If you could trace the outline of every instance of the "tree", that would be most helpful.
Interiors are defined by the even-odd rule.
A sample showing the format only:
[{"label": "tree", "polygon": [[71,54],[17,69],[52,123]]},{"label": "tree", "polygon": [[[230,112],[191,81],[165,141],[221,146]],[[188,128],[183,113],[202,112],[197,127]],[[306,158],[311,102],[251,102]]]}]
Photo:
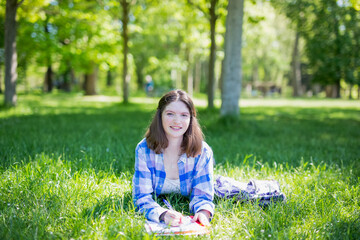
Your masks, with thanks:
[{"label": "tree", "polygon": [[[343,51],[345,63],[344,78],[345,82],[349,85],[349,99],[352,99],[352,89],[353,85],[357,84],[359,89],[360,84],[360,1],[356,6],[354,2],[354,7],[348,6],[346,8],[346,14],[344,20],[343,27],[341,33],[343,34],[344,42],[345,42]],[[359,8],[357,11],[356,8],[357,7]],[[358,98],[360,99],[359,93]]]},{"label": "tree", "polygon": [[51,35],[53,34],[54,35],[51,30],[53,26],[50,22],[50,18],[51,18],[58,13],[53,10],[51,5],[45,11],[46,20],[45,18],[44,24],[44,28],[45,38],[47,51],[45,51],[46,55],[45,59],[46,59],[47,70],[45,74],[44,85],[44,91],[47,92],[51,92],[53,88],[53,78],[54,76],[52,64],[53,62],[53,57],[52,55],[54,51],[49,50],[54,48],[52,46]]},{"label": "tree", "polygon": [[[128,30],[130,22],[130,10],[132,5],[136,3],[136,0],[115,0],[118,2],[108,1],[111,6],[107,5],[105,6],[110,10],[110,14],[113,18],[118,19],[118,16],[121,16],[121,27],[122,49],[123,53],[122,72],[122,80],[123,100],[124,104],[129,102],[130,81],[131,77],[128,73],[128,65],[129,43],[130,39],[129,34],[129,30]],[[117,6],[121,6],[121,14],[111,12],[112,8],[110,7],[115,7],[112,9],[117,9]]]},{"label": "tree", "polygon": [[[120,26],[119,21],[114,20],[107,5],[101,5],[99,2],[78,0],[76,1],[63,0],[58,2],[52,1],[55,5],[54,10],[60,13],[52,18],[52,26],[55,30],[55,36],[56,44],[61,49],[55,50],[59,52],[59,56],[57,56],[57,61],[59,62],[57,75],[61,77],[62,81],[61,85],[64,90],[70,90],[70,85],[74,82],[76,74],[83,74],[83,89],[86,95],[93,95],[97,93],[97,82],[99,70],[107,70],[112,67],[119,65],[119,30]],[[42,62],[46,63],[46,55],[42,55]]]},{"label": "tree", "polygon": [[309,31],[310,27],[311,12],[310,7],[311,1],[305,0],[289,1],[275,0],[271,0],[272,4],[282,13],[286,15],[291,21],[291,25],[295,32],[294,33],[295,37],[293,43],[293,48],[291,56],[291,65],[290,82],[293,88],[293,97],[301,96],[303,93],[303,89],[301,75],[301,60],[302,52],[300,52],[300,42],[302,38],[303,40]]},{"label": "tree", "polygon": [[15,106],[17,102],[16,90],[17,70],[17,63],[16,40],[16,35],[17,31],[16,16],[17,10],[24,0],[7,0],[6,3],[5,26],[5,105],[11,106]]},{"label": "tree", "polygon": [[[2,69],[4,62],[4,37],[5,33],[4,26],[4,21],[5,11],[1,9],[3,9],[4,8],[0,8],[0,94],[3,93],[2,83],[3,77],[3,67]],[[1,7],[3,7],[3,3],[1,3]]]},{"label": "tree", "polygon": [[330,1],[320,0],[313,4],[314,19],[310,33],[307,36],[307,55],[314,72],[313,79],[314,81],[331,87],[330,91],[327,92],[327,96],[339,98],[341,85],[340,84],[342,80],[351,84],[355,83],[354,75],[359,67],[358,59],[359,53],[358,45],[359,27],[358,23],[359,17],[359,13],[354,10],[348,2],[332,0]]},{"label": "tree", "polygon": [[129,45],[128,47],[129,38],[128,27],[129,19],[129,15],[131,3],[126,0],[120,0],[120,3],[122,7],[122,30],[123,50],[123,73],[122,77],[123,87],[123,101],[124,103],[128,103],[129,99],[129,91],[130,75],[128,75],[128,60],[127,56],[129,51]]},{"label": "tree", "polygon": [[293,42],[292,36],[295,35],[293,30],[289,28],[289,21],[285,16],[274,9],[268,1],[257,1],[255,2],[249,1],[246,6],[246,10],[244,13],[244,17],[242,41],[242,86],[246,86],[246,91],[248,95],[257,94],[258,89],[264,95],[277,89],[280,94],[280,89],[288,84],[288,74],[290,70],[291,54]]},{"label": "tree", "polygon": [[307,55],[311,64],[315,70],[313,78],[314,81],[327,85],[332,85],[333,87],[331,92],[329,92],[328,97],[340,97],[340,84],[342,67],[343,63],[341,54],[342,48],[342,40],[340,36],[340,22],[341,16],[340,9],[335,0],[327,1],[321,0],[315,9],[316,16],[313,22],[311,32],[308,33],[307,38]]},{"label": "tree", "polygon": [[[357,60],[359,55],[358,45],[359,33],[359,11],[355,10],[359,7],[355,2],[330,0],[318,0],[314,1],[306,0],[288,1],[272,0],[275,6],[284,11],[294,24],[301,38],[305,40],[305,52],[312,74],[312,82],[316,82],[326,86],[328,91],[326,91],[328,97],[340,97],[340,84],[342,80],[351,85],[356,83],[355,77],[357,74],[359,65]],[[293,66],[294,72],[299,69],[294,65],[299,66],[296,54],[296,46],[295,44],[293,58]],[[296,90],[296,86],[294,86],[294,93]],[[298,76],[296,73],[292,75]]]},{"label": "tree", "polygon": [[216,38],[215,40],[216,34],[216,23],[220,16],[219,4],[219,0],[210,0],[210,4],[206,3],[206,9],[201,3],[195,4],[193,0],[187,0],[188,3],[194,6],[198,9],[208,18],[210,25],[210,36],[211,42],[209,58],[208,79],[207,90],[208,104],[208,108],[214,108],[215,88],[215,72],[216,52]]},{"label": "tree", "polygon": [[[206,19],[199,17],[203,14],[198,11],[194,11],[190,5],[186,5],[182,7],[182,19],[181,23],[183,26],[183,31],[180,33],[182,37],[182,44],[183,48],[181,49],[184,54],[184,59],[186,64],[184,78],[184,87],[187,91],[188,94],[192,96],[194,91],[194,80],[196,81],[200,81],[200,76],[196,76],[195,67],[204,53],[208,51],[208,47],[202,42],[204,41],[199,41],[199,36],[201,36],[201,33],[208,33]],[[214,86],[214,92],[215,90],[215,83]],[[215,51],[214,50],[216,56],[216,50]],[[199,85],[200,83],[196,83]]]},{"label": "tree", "polygon": [[208,91],[208,108],[213,108],[214,106],[215,90],[215,75],[214,68],[215,70],[216,52],[216,45],[215,36],[216,22],[218,18],[218,16],[215,11],[216,5],[218,1],[219,0],[211,0],[209,9],[210,33],[211,45],[210,49],[209,64],[209,70]]},{"label": "tree", "polygon": [[300,33],[296,31],[294,45],[292,56],[291,69],[292,69],[291,76],[291,81],[293,88],[293,96],[295,97],[300,96],[304,93],[302,92],[301,79],[301,62],[300,58],[299,49]]},{"label": "tree", "polygon": [[203,59],[208,49],[208,42],[199,40],[207,37],[207,22],[202,13],[181,1],[162,0],[164,1],[137,1],[138,4],[132,6],[132,17],[135,19],[131,26],[131,52],[136,66],[137,84],[139,89],[143,88],[144,84],[144,76],[151,75],[155,85],[156,92],[159,93],[171,88],[185,88],[188,86],[187,90],[191,93],[191,78],[193,67],[193,59]]},{"label": "tree", "polygon": [[222,76],[223,80],[222,91],[222,96],[221,115],[239,115],[239,102],[241,87],[241,58],[242,36],[243,15],[244,7],[244,0],[229,0],[228,9],[228,14],[226,20],[225,48],[225,56],[223,66],[223,71]]},{"label": "tree", "polygon": [[90,72],[85,73],[84,78],[84,85],[85,95],[95,95],[97,94],[96,89],[96,83],[98,71],[98,67],[95,63],[92,63],[91,67],[90,65]]}]

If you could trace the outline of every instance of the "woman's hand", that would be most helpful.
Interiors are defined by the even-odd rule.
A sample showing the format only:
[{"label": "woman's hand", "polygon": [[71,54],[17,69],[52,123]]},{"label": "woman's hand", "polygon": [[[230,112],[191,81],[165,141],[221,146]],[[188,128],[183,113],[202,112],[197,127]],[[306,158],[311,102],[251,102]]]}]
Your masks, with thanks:
[{"label": "woman's hand", "polygon": [[161,220],[163,220],[164,221],[166,225],[177,226],[178,226],[182,223],[182,219],[184,216],[180,213],[176,211],[172,210],[167,210],[169,211],[165,212]]},{"label": "woman's hand", "polygon": [[201,210],[199,211],[194,215],[193,220],[195,221],[199,221],[202,225],[206,226],[210,226],[210,222],[209,221],[211,214],[209,211],[205,210]]}]

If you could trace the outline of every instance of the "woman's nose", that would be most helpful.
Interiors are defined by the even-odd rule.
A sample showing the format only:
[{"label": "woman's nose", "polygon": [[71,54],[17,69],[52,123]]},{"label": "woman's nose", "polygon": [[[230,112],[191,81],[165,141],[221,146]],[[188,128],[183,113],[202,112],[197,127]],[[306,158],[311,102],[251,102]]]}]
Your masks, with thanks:
[{"label": "woman's nose", "polygon": [[174,121],[175,123],[179,123],[180,121],[180,117],[177,115],[174,116]]}]

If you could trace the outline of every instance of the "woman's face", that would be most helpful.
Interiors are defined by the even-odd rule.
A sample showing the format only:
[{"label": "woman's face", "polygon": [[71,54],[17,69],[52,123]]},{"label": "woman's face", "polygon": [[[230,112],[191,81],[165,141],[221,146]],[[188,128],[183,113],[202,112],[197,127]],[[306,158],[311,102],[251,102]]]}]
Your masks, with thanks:
[{"label": "woman's face", "polygon": [[184,134],[187,130],[189,126],[190,122],[190,118],[191,116],[189,110],[185,104],[181,101],[175,101],[167,105],[162,113],[162,124],[168,140],[176,138],[182,138]]}]

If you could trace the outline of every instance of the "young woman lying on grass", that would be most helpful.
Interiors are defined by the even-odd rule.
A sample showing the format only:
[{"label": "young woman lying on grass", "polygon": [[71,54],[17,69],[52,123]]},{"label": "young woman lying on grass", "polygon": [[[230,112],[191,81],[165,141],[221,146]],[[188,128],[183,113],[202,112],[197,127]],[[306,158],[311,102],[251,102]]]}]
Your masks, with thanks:
[{"label": "young woman lying on grass", "polygon": [[157,222],[163,221],[167,224],[174,226],[181,224],[183,215],[177,211],[168,209],[162,207],[153,199],[153,195],[158,196],[162,194],[177,193],[190,197],[190,211],[195,213],[194,220],[208,226],[210,219],[214,213],[213,194],[214,196],[213,171],[213,154],[211,149],[203,140],[203,134],[196,118],[196,111],[193,103],[190,97],[183,90],[175,90],[169,92],[162,97],[159,102],[156,113],[145,135],[145,138],[137,145],[135,153],[135,171],[133,179],[133,197],[134,203],[140,212],[144,213],[147,219]]}]

